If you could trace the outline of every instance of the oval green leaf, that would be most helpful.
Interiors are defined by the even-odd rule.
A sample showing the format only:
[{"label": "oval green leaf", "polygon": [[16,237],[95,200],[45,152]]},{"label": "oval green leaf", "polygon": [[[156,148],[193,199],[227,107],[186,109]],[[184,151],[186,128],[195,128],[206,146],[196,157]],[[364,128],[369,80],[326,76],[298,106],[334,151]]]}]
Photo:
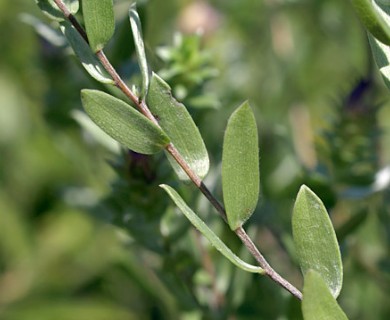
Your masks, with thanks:
[{"label": "oval green leaf", "polygon": [[[200,133],[191,116],[185,106],[172,97],[171,90],[168,84],[153,72],[147,98],[147,103],[151,111],[158,121],[161,127],[181,154],[190,167],[200,178],[204,178],[209,169],[209,160],[207,151]],[[183,170],[170,155],[166,153],[171,165],[180,179],[186,182],[190,180],[187,175]]]},{"label": "oval green leaf", "polygon": [[309,269],[317,271],[325,281],[332,294],[336,299],[339,294],[342,286],[343,273],[341,256],[335,232],[333,226],[326,210],[322,202],[313,191],[310,190],[307,186],[303,185],[300,189],[294,207],[292,221],[292,228],[294,241],[301,269],[304,276]]},{"label": "oval green leaf", "polygon": [[138,60],[139,65],[142,77],[142,85],[140,93],[140,99],[144,100],[147,94],[149,88],[150,80],[150,72],[148,67],[144,45],[142,34],[142,28],[140,19],[138,13],[136,9],[136,5],[134,2],[129,9],[129,16],[134,42]]},{"label": "oval green leaf", "polygon": [[390,47],[382,43],[369,34],[368,36],[372,52],[376,63],[378,67],[384,81],[387,87],[390,89]]},{"label": "oval green leaf", "polygon": [[67,21],[60,22],[60,28],[63,33],[64,34],[73,50],[86,70],[93,78],[102,83],[110,84],[114,84],[114,82],[103,67],[100,62],[91,50],[89,46],[83,38],[73,26]]},{"label": "oval green leaf", "polygon": [[260,176],[259,169],[259,160],[258,133],[255,118],[248,102],[245,102],[232,114],[228,122],[224,138],[222,161],[222,181],[223,197],[229,226],[232,230],[236,230],[251,216],[257,205],[259,193],[259,180]]},{"label": "oval green leaf", "polygon": [[321,274],[309,269],[304,278],[304,282],[302,306],[302,311],[304,320],[349,320],[329,290],[327,285],[320,275]]},{"label": "oval green leaf", "polygon": [[376,1],[372,0],[352,0],[352,3],[360,19],[365,26],[368,30],[374,37],[380,41],[385,44],[390,45],[390,22],[388,14],[381,7]]},{"label": "oval green leaf", "polygon": [[[35,0],[35,1],[40,9],[48,16],[52,19],[59,21],[61,21],[65,20],[65,17],[63,12],[61,11],[53,0]],[[79,0],[63,0],[63,2],[69,11],[73,15],[77,13],[79,9]]]},{"label": "oval green leaf", "polygon": [[229,260],[235,265],[243,270],[254,273],[258,273],[263,274],[265,273],[263,269],[257,266],[250,265],[242,260],[232,252],[212,230],[200,219],[198,215],[191,210],[180,196],[174,189],[167,185],[160,185],[168,194],[181,211],[188,219],[210,242],[215,248],[219,251]]},{"label": "oval green leaf", "polygon": [[83,14],[86,31],[91,49],[95,52],[102,50],[106,44],[111,38],[114,33],[115,27],[115,22],[113,6],[113,0],[83,0],[82,3]]},{"label": "oval green leaf", "polygon": [[156,153],[169,144],[169,139],[163,131],[157,126],[129,105],[122,101],[110,95],[100,91],[85,89],[81,91],[81,97],[84,108],[93,121],[106,133],[120,143],[133,151],[144,154],[151,154]]}]

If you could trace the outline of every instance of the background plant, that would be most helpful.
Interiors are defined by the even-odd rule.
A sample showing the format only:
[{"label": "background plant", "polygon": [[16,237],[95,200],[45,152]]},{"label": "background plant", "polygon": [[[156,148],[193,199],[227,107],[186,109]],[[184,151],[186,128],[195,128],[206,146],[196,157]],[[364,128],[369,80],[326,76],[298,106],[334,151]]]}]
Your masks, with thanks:
[{"label": "background plant", "polygon": [[[320,74],[323,78],[327,73],[324,74],[318,71],[318,68],[309,68],[315,66],[315,61],[318,61],[318,67],[325,68],[327,67],[326,64],[322,62],[326,61],[327,59],[323,59],[327,52],[321,52],[321,55],[317,56],[313,54],[311,59],[306,59],[301,61],[302,65],[309,64],[305,68],[298,68],[300,60],[289,59],[289,61],[284,64],[289,66],[294,69],[290,69],[292,71],[280,73],[269,72],[268,68],[272,69],[279,65],[281,69],[286,70],[287,69],[278,64],[280,61],[276,61],[275,63],[263,63],[262,68],[265,68],[264,73],[261,72],[254,77],[250,77],[250,79],[255,79],[261,77],[262,74],[269,81],[257,82],[258,83],[267,83],[269,87],[266,86],[261,93],[256,86],[256,81],[250,81],[247,86],[238,85],[237,75],[251,75],[250,71],[255,69],[248,68],[247,72],[234,73],[234,78],[229,78],[228,76],[217,78],[217,80],[213,81],[213,86],[219,88],[223,88],[223,91],[226,91],[225,94],[218,94],[222,99],[227,99],[220,104],[224,106],[224,109],[218,113],[209,112],[206,117],[205,113],[202,114],[203,111],[196,111],[197,115],[202,120],[196,122],[200,124],[202,134],[207,137],[206,145],[208,146],[208,150],[216,150],[216,153],[210,152],[215,159],[220,159],[220,155],[218,154],[221,150],[219,146],[222,140],[223,128],[226,122],[215,121],[215,119],[220,119],[225,112],[225,119],[227,118],[227,115],[231,113],[232,108],[235,108],[242,100],[252,96],[254,101],[261,101],[261,109],[255,108],[257,115],[262,115],[258,117],[260,132],[260,149],[262,150],[262,154],[269,154],[271,157],[266,157],[264,155],[261,162],[262,165],[262,190],[263,190],[262,199],[260,205],[262,206],[258,209],[262,214],[257,214],[249,221],[255,227],[258,223],[260,227],[259,233],[261,237],[265,237],[264,234],[267,235],[267,247],[270,251],[273,246],[272,244],[277,246],[277,242],[270,240],[275,239],[282,242],[284,247],[289,248],[289,239],[288,239],[290,232],[289,232],[290,217],[287,213],[291,212],[292,203],[299,186],[303,181],[312,188],[325,200],[325,204],[331,208],[337,208],[337,210],[332,210],[332,217],[339,217],[340,226],[344,224],[342,222],[348,220],[348,216],[354,216],[354,212],[358,212],[359,209],[359,201],[353,200],[353,202],[340,197],[338,191],[345,186],[342,185],[343,180],[339,179],[338,184],[333,183],[334,179],[332,178],[333,170],[329,170],[330,174],[323,174],[327,172],[324,168],[331,168],[329,159],[324,159],[327,160],[327,166],[320,167],[321,170],[313,172],[310,168],[310,157],[304,157],[305,153],[300,153],[294,150],[299,150],[298,147],[295,149],[293,147],[293,142],[287,135],[283,135],[283,131],[279,129],[283,126],[283,121],[290,121],[292,128],[294,129],[293,121],[279,116],[282,113],[286,113],[282,110],[282,106],[286,106],[294,103],[298,107],[293,109],[291,120],[294,119],[294,115],[300,115],[301,113],[299,113],[302,109],[299,108],[299,103],[302,99],[307,105],[315,105],[314,101],[322,101],[319,109],[313,107],[311,112],[315,124],[321,124],[321,121],[316,119],[323,119],[324,114],[329,114],[328,110],[323,110],[327,103],[329,106],[337,105],[334,103],[334,100],[338,100],[337,104],[341,105],[341,100],[345,99],[326,99],[325,101],[323,98],[327,92],[332,92],[332,88],[340,87],[340,84],[336,84],[333,78],[335,75],[343,74],[347,75],[338,79],[348,79],[347,81],[349,82],[351,77],[351,73],[356,72],[356,69],[361,71],[362,74],[365,73],[366,67],[363,63],[359,69],[357,61],[365,61],[362,59],[357,58],[354,60],[356,55],[362,55],[363,50],[356,50],[350,52],[344,48],[349,46],[342,46],[343,50],[340,50],[340,60],[342,60],[344,54],[349,57],[351,65],[347,66],[344,64],[341,66],[335,67],[334,59],[332,60],[332,68],[337,69],[336,73],[332,74],[333,81],[325,81],[316,87],[316,90],[312,90],[312,86],[315,85],[316,78],[320,83],[318,77]],[[221,7],[223,12],[230,10],[238,15],[238,12],[246,17],[237,17],[236,20],[242,29],[254,24],[254,20],[257,21],[257,18],[252,20],[246,19],[254,10],[267,8],[264,18],[259,21],[264,24],[264,26],[270,25],[270,21],[274,22],[274,17],[277,22],[284,21],[286,20],[296,28],[299,30],[299,25],[304,23],[310,23],[301,19],[299,19],[296,21],[293,18],[287,18],[287,17],[299,17],[299,14],[303,12],[303,10],[313,10],[314,13],[312,17],[317,17],[320,16],[320,12],[323,12],[324,8],[330,10],[335,8],[341,8],[340,11],[344,13],[343,17],[351,16],[351,8],[345,5],[328,1],[308,6],[306,4],[304,6],[299,6],[301,4],[298,2],[293,5],[288,5],[279,6],[278,4],[276,7],[269,7],[263,4],[261,5],[259,4],[259,8],[250,7],[248,11],[245,11],[245,4],[240,5],[240,9],[244,9],[244,10],[237,10],[234,5],[227,5],[226,7]],[[352,246],[360,254],[355,253],[354,256],[351,252],[351,243],[346,243],[344,248],[348,250],[346,257],[351,259],[351,265],[348,270],[351,270],[344,273],[351,276],[350,283],[346,278],[342,296],[340,298],[343,306],[343,295],[349,303],[344,303],[350,307],[347,308],[347,314],[352,315],[352,318],[355,311],[355,314],[364,314],[364,305],[359,305],[359,299],[352,299],[353,296],[363,291],[356,290],[356,287],[359,288],[359,283],[364,283],[364,280],[370,277],[367,274],[364,267],[362,270],[360,263],[358,269],[356,264],[357,261],[367,261],[367,260],[358,258],[367,246],[367,241],[359,242],[359,234],[362,233],[366,238],[368,234],[382,234],[376,230],[381,230],[382,227],[375,224],[375,213],[367,216],[368,220],[360,226],[363,226],[365,229],[356,229],[346,239],[351,239],[352,236],[354,237],[352,239],[358,239],[353,241],[357,241],[352,243],[366,244],[362,247],[360,246]],[[266,285],[264,280],[255,280],[255,285],[253,281],[249,281],[244,285],[245,281],[236,280],[242,286],[248,286],[246,291],[242,289],[240,290],[237,287],[233,291],[232,286],[225,289],[229,292],[223,296],[227,297],[236,295],[236,304],[228,304],[232,310],[228,310],[224,312],[237,313],[243,318],[246,313],[255,314],[259,317],[273,317],[273,315],[286,313],[286,309],[280,307],[284,305],[283,301],[287,301],[280,296],[281,293],[278,288],[274,288],[273,284],[267,286],[267,293],[265,298],[272,298],[274,294],[278,295],[281,303],[278,310],[271,310],[269,304],[268,307],[263,307],[267,304],[265,300],[263,306],[258,306],[258,296],[261,295],[262,286],[256,281],[261,281],[262,285]],[[137,190],[146,184],[140,182],[143,181],[144,178],[141,177],[146,175],[147,179],[150,179],[158,174],[163,177],[169,173],[168,169],[165,170],[164,167],[156,166],[154,162],[158,160],[148,158],[145,166],[145,161],[138,161],[132,157],[131,165],[127,157],[123,157],[123,160],[116,160],[115,168],[120,172],[122,177],[127,175],[137,176],[141,178],[138,185],[138,187],[134,186],[132,188],[135,190]],[[127,189],[125,184],[129,182],[124,183],[122,178],[118,183],[115,183],[115,187],[118,191],[122,190],[122,197],[124,195],[127,197],[132,194],[136,200],[138,195],[138,201],[124,201],[117,192],[116,199],[111,199],[111,196],[108,196],[106,205],[98,205],[104,213],[102,216],[106,218],[110,216],[105,213],[110,212],[112,213],[117,213],[121,211],[112,209],[114,205],[120,208],[123,206],[125,214],[134,212],[134,208],[126,207],[126,203],[139,204],[140,207],[145,206],[145,201],[142,201],[142,196],[146,194],[151,195],[153,192],[143,192],[140,190],[138,193],[133,193]],[[66,111],[62,111],[65,117],[57,116],[61,114],[61,108],[57,107],[55,112],[49,109],[46,115],[52,121],[50,127],[51,132],[55,132],[57,131],[60,136],[63,136],[65,134],[62,129],[67,128],[70,132],[78,130],[70,120],[68,113]],[[23,207],[23,201],[36,199],[35,197],[32,197],[32,193],[27,191],[29,190],[25,183],[25,179],[22,179],[20,184],[11,189],[7,187],[7,201],[13,203],[12,199],[19,199],[17,207],[21,212],[35,211],[30,206]],[[201,284],[202,278],[194,278],[193,276],[187,274],[192,267],[196,275],[196,271],[204,268],[195,268],[200,264],[193,263],[193,260],[187,257],[192,256],[187,252],[192,247],[184,244],[181,248],[171,248],[172,252],[181,249],[180,254],[172,254],[173,260],[175,260],[174,256],[178,257],[181,253],[182,268],[184,275],[181,276],[182,283],[186,282],[183,279],[196,279],[198,283],[199,280]],[[291,88],[291,93],[289,88],[285,95],[275,94],[274,98],[269,98],[275,93],[268,90],[269,87],[273,88],[275,92],[279,86],[274,86],[275,83],[283,84],[283,80],[281,81],[274,80],[278,77],[294,76],[294,79],[298,79],[298,81],[294,81],[294,85],[298,86],[300,90],[294,90]],[[85,157],[91,157],[93,161],[90,160],[85,161],[84,170],[80,170],[83,171],[74,175],[74,179],[81,179],[81,177],[87,176],[88,170],[91,170],[90,180],[103,179],[104,176],[98,175],[90,168],[91,163],[96,163],[96,159],[100,158],[96,154],[85,154]],[[44,201],[47,206],[38,207],[36,212],[41,212],[41,218],[35,218],[36,225],[39,226],[43,223],[43,219],[50,211],[56,213],[52,219],[56,219],[59,208],[50,207],[50,202]],[[68,109],[71,104],[79,105],[78,89],[85,86],[80,83],[79,88],[72,88],[72,90],[66,91],[70,94],[63,98],[63,103],[68,104]],[[343,23],[350,23],[352,27],[344,29],[356,36],[352,36],[351,39],[361,39],[361,47],[364,48],[364,36],[360,35],[358,28],[356,27],[356,20],[352,17],[351,20],[344,21]],[[380,298],[375,293],[371,294],[368,297],[373,299],[372,304],[369,306],[367,305],[367,311],[372,316],[372,306],[376,304],[381,306],[381,308],[376,308],[375,310],[381,310],[381,308],[385,308],[385,304],[380,303],[381,299],[385,299],[386,295],[380,295]],[[378,201],[377,195],[368,202],[367,200],[362,201],[362,207],[368,207],[369,210],[373,210],[373,205],[378,205],[380,208],[387,208],[382,206],[381,201]],[[297,30],[299,38],[311,39],[312,36],[315,41],[320,42],[325,40],[315,36],[316,28],[312,28],[313,31],[312,35],[307,35],[307,33],[303,32],[300,33]],[[198,206],[204,207],[203,201],[192,198],[193,192],[190,190],[181,192],[187,192],[187,202],[198,203]],[[56,288],[48,284],[40,297],[44,302],[45,296],[51,296]],[[51,187],[38,198],[49,199],[45,194],[49,193],[54,190],[59,190],[60,194],[63,195],[61,186],[54,188]],[[67,300],[66,295],[65,296],[58,295],[59,302],[69,302],[69,310],[76,310],[75,306],[72,307],[71,301]],[[95,291],[96,287],[88,291],[81,291],[79,295],[86,297],[89,295],[89,292],[102,292],[104,294],[104,288]],[[258,51],[259,49],[255,44],[253,47],[258,50],[245,50],[249,56],[259,57]],[[370,260],[370,265],[377,266],[378,259],[381,257],[380,251],[374,251],[379,255]],[[38,297],[34,292],[31,292],[31,295],[23,296],[26,297],[22,300],[16,300],[28,304],[30,297],[34,298]],[[387,242],[377,240],[375,243],[375,238],[372,246],[379,248],[385,248],[383,244]],[[216,263],[222,267],[226,264],[222,257],[220,263],[218,263],[219,256],[212,257],[214,263]],[[372,287],[373,292],[380,292],[380,289],[376,286],[376,282],[369,281],[370,285],[369,288]],[[233,246],[234,244],[238,246],[238,243],[227,234],[225,240]],[[218,226],[220,222],[210,215],[207,215],[208,219],[212,220],[209,222]],[[155,223],[154,225],[158,232],[160,224],[158,221],[157,210],[154,217]],[[28,141],[27,144],[29,147],[28,150],[32,149],[34,152],[32,154],[39,154],[39,150],[33,147]],[[18,191],[18,197],[9,197],[8,195],[13,189]],[[114,222],[116,218],[117,224],[123,224],[123,221],[120,221],[120,215],[116,217],[114,214],[111,216]],[[156,237],[156,239],[152,239],[152,242],[159,242],[164,246],[164,240],[162,238]],[[326,146],[327,140],[322,138],[318,140],[320,146]],[[276,257],[272,259],[284,259],[275,253],[280,252],[278,249],[272,255],[271,253],[268,255]],[[88,193],[81,199],[80,204],[85,205],[89,203],[85,203],[86,199],[88,199]],[[259,56],[265,59],[272,59],[267,61],[275,61],[275,56],[271,56],[268,58],[263,54]],[[168,271],[173,266],[177,266],[177,261],[170,261],[175,262],[167,265],[166,267]],[[354,289],[350,290],[348,297],[346,291],[348,290],[348,283],[354,284]],[[160,300],[156,303],[158,312],[161,312],[161,309],[164,304],[160,303]],[[331,35],[336,39],[341,36],[335,27],[334,34]],[[39,180],[33,179],[29,181],[34,181],[33,185],[35,190],[42,190],[36,187]],[[382,161],[386,162],[386,147],[381,155]],[[271,104],[270,101],[277,102],[276,105],[281,105],[281,110],[277,110],[274,108],[275,104]],[[105,182],[95,182],[103,190],[106,185]],[[251,86],[255,87],[256,90],[252,94],[247,94],[247,90],[249,91]],[[384,121],[385,117],[382,116],[386,113],[384,111],[381,111],[379,119],[381,121]],[[163,20],[164,11],[160,9],[158,17]],[[165,224],[172,227],[171,223],[180,223],[176,216],[173,222]],[[298,159],[300,159],[304,165],[302,166],[297,163],[297,156],[291,156],[297,154],[299,156]],[[310,46],[301,48],[296,51],[302,52],[301,50],[312,50],[307,48],[314,48]],[[63,176],[72,181],[77,181],[77,180],[72,180],[72,175],[64,174]],[[207,292],[209,290],[209,286],[205,285],[199,287]],[[152,209],[144,212],[149,213],[149,217],[153,221]],[[348,205],[348,207],[358,211],[340,210]],[[378,142],[383,141],[386,138],[386,135],[378,137]],[[217,85],[222,79],[226,79],[228,83],[223,82],[223,86]],[[256,95],[263,93],[263,96],[261,100],[257,100]],[[287,167],[290,177],[283,174],[283,169],[286,170]],[[4,170],[4,172],[8,172],[6,176],[8,176],[16,171]],[[76,198],[72,197],[72,207],[76,204]],[[149,227],[152,228],[153,223],[145,223],[145,227]],[[143,300],[147,311],[147,302],[151,301],[150,299]],[[151,190],[157,190],[156,184],[153,186],[149,186]],[[54,174],[48,176],[56,181],[63,181],[63,180],[54,179]],[[240,71],[245,66],[242,64],[237,66]],[[62,161],[51,161],[49,163],[53,163],[57,165]],[[133,242],[132,247],[134,251],[138,245]],[[343,143],[348,144],[350,140],[346,137]],[[68,292],[74,293],[75,287],[70,288]],[[253,41],[242,41],[242,43],[252,44]],[[250,297],[240,298],[238,296],[245,294]],[[168,10],[168,14],[174,14],[175,10]],[[337,122],[335,119],[337,118],[337,112],[331,121]],[[32,166],[17,166],[18,168],[29,168]],[[153,37],[150,36],[151,40],[147,42],[153,45]],[[197,310],[197,307],[189,307],[188,310]],[[150,12],[153,12],[153,5],[148,7]],[[351,85],[345,85],[347,91],[352,87]],[[16,166],[15,162],[11,161],[7,166],[8,169],[11,163]],[[107,168],[104,164],[101,164],[104,172]],[[48,168],[46,164],[42,167],[42,170],[46,170]],[[25,194],[30,196],[23,196],[22,190],[27,190]],[[378,277],[384,276],[382,272],[376,274]],[[58,141],[54,138],[55,135],[53,133],[51,141]],[[69,166],[69,170],[77,169],[74,166]],[[130,183],[136,183],[137,180],[132,178]],[[58,270],[54,265],[51,270],[54,270],[54,273]],[[76,148],[71,148],[73,151],[65,154],[70,154],[76,152],[74,150]],[[184,231],[188,226],[184,220],[182,220],[185,226]],[[117,288],[123,287],[119,283],[122,283],[119,280]],[[233,70],[228,68],[220,68],[220,70]],[[23,157],[23,158],[29,159],[28,161],[29,164],[31,162],[30,157]],[[284,265],[283,263],[273,263],[273,265]],[[83,157],[78,157],[78,165]],[[114,297],[108,293],[104,297]],[[204,212],[207,213],[207,210],[196,210],[200,212]],[[74,135],[75,141],[78,141],[78,136]],[[108,274],[101,271],[100,276]],[[248,33],[243,32],[242,34],[249,36],[250,32]],[[260,105],[259,102],[254,104],[252,103],[252,106]],[[279,179],[278,174],[284,177],[284,179]],[[110,301],[115,301],[116,304],[120,300],[114,299]],[[380,90],[373,86],[371,90]],[[68,126],[64,124],[64,120],[68,121]],[[161,200],[161,194],[155,198]],[[337,162],[332,162],[335,167],[337,167]],[[148,251],[141,251],[148,256]],[[360,276],[357,278],[353,276],[356,273]],[[315,76],[314,70],[318,72],[318,76]],[[78,72],[76,69],[66,70],[69,72],[72,70]],[[285,79],[286,83],[290,83],[289,79]],[[54,144],[61,146],[62,144],[58,142]],[[166,207],[168,202],[162,201]],[[294,272],[292,267],[291,271],[287,271],[286,273]],[[59,82],[65,87],[64,81]],[[202,294],[199,294],[199,298],[206,295]],[[156,308],[151,307],[149,310],[156,310]],[[159,21],[153,19],[153,24]],[[131,173],[126,168],[131,167]],[[362,288],[367,289],[367,287],[362,284]],[[260,65],[257,57],[256,64]],[[328,157],[326,153],[323,155],[324,158]],[[25,72],[19,76],[26,76]],[[59,173],[63,174],[63,170],[59,170]],[[6,185],[9,186],[10,177]],[[274,213],[270,216],[267,213],[272,212]],[[337,48],[337,45],[328,50]],[[305,84],[312,83],[311,87]],[[278,126],[273,126],[273,123],[277,123]],[[105,152],[104,149],[100,149],[100,152]],[[181,290],[179,295],[184,296]],[[254,299],[256,303],[251,302],[251,299]],[[367,250],[372,253],[372,251],[368,247]],[[376,92],[375,97],[380,97]],[[21,310],[20,305],[18,305],[18,310]],[[385,315],[385,310],[380,314]],[[226,53],[232,52],[226,49]],[[69,85],[75,85],[75,83],[66,84]],[[287,86],[282,86],[279,88],[286,88]],[[213,132],[213,134],[207,134],[207,132]],[[362,136],[370,136],[362,133]],[[99,147],[91,150],[99,150]],[[59,159],[63,159],[60,153]],[[56,203],[58,200],[53,200],[53,203]],[[93,279],[93,282],[96,283],[96,278]],[[387,283],[381,280],[381,284]],[[34,304],[30,308],[34,310]],[[15,144],[15,148],[18,149],[17,144]],[[31,152],[26,151],[29,156]],[[32,172],[43,172],[34,170]],[[26,189],[19,187],[23,185]],[[279,235],[273,238],[272,234],[274,235]],[[247,25],[241,22],[246,21]],[[265,44],[269,44],[268,41],[265,41]],[[221,65],[224,60],[221,58]],[[331,128],[331,125],[328,125],[328,129]],[[283,164],[279,159],[284,160]],[[25,211],[23,208],[30,208]],[[82,283],[78,288],[83,287]],[[258,36],[258,32],[253,33]],[[73,96],[73,100],[68,98]],[[167,181],[166,178],[160,180]],[[137,213],[141,211],[137,208]],[[138,250],[143,248],[138,246]],[[95,87],[96,84],[92,85],[91,87]],[[359,43],[359,41],[355,41],[354,43]],[[222,53],[225,53],[224,51],[218,51]],[[250,62],[250,59],[244,59]],[[287,103],[282,101],[291,101]],[[229,111],[229,107],[225,107],[225,106],[231,106]],[[322,192],[318,192],[318,190],[323,190]],[[96,213],[96,210],[90,210]],[[230,271],[236,273],[239,271]],[[173,287],[172,285],[168,285],[168,287]],[[57,292],[60,292],[60,289],[57,289]],[[132,70],[126,68],[124,70]],[[301,95],[297,97],[297,93]],[[44,133],[40,133],[43,137]],[[287,184],[286,188],[283,184]],[[67,209],[63,209],[66,213]],[[137,217],[141,217],[138,213]],[[356,304],[354,308],[353,306],[355,302]],[[219,89],[215,90],[218,93]],[[218,123],[221,123],[219,128]],[[60,205],[63,200],[60,200]],[[227,276],[228,280],[231,277]],[[261,30],[268,30],[267,28]],[[294,53],[292,56],[296,57]],[[235,60],[233,56],[231,59]],[[9,69],[12,64],[8,66]],[[43,153],[45,156],[47,152]],[[12,159],[19,159],[12,157]],[[68,184],[64,183],[66,187]],[[139,232],[140,233],[145,234],[144,232]],[[127,253],[125,249],[123,252]],[[27,263],[25,265],[32,265]],[[110,268],[106,270],[113,270]],[[169,7],[171,4],[166,5]],[[328,47],[329,43],[326,42]],[[77,192],[76,195],[81,193]],[[68,262],[69,260],[67,259],[65,261]],[[151,34],[155,34],[153,31]],[[13,56],[13,59],[17,58]],[[233,65],[230,62],[229,65]],[[351,69],[355,69],[352,72]],[[370,98],[369,101],[373,101]],[[214,124],[212,127],[210,124]],[[321,127],[325,127],[322,124]],[[62,196],[60,199],[64,199]],[[109,206],[107,203],[111,203]],[[368,231],[371,229],[374,231]],[[47,243],[44,240],[43,243]],[[110,283],[111,280],[107,280]],[[172,281],[168,283],[172,284]],[[276,16],[279,20],[275,18]],[[128,23],[126,18],[126,23]],[[269,47],[275,49],[271,46]],[[241,79],[241,81],[246,81]],[[57,199],[57,197],[52,198]],[[270,229],[272,233],[269,232]],[[136,243],[138,243],[138,238]],[[288,278],[293,278],[289,276]],[[250,312],[252,307],[252,312]],[[270,19],[271,16],[273,19]],[[338,52],[336,49],[335,52]],[[273,76],[275,79],[272,79]],[[32,90],[33,88],[28,89]],[[13,156],[15,153],[12,153]],[[38,161],[39,164],[41,161]],[[126,193],[123,193],[124,190]],[[333,205],[336,203],[336,206]],[[385,218],[385,215],[382,218]],[[148,216],[145,216],[146,219]],[[364,296],[367,299],[367,296]],[[111,298],[108,298],[109,301]],[[123,304],[126,306],[126,303]],[[28,137],[30,139],[30,135]]]}]

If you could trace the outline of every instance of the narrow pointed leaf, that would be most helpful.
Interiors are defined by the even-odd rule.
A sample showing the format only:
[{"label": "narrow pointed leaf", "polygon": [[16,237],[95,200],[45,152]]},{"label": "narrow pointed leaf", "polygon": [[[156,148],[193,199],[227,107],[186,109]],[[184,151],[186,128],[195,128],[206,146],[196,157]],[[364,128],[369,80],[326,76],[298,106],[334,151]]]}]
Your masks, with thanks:
[{"label": "narrow pointed leaf", "polygon": [[372,0],[351,0],[359,17],[362,22],[368,30],[374,37],[380,41],[385,44],[390,45],[390,20],[388,15],[383,9],[383,5],[379,5],[376,1]]},{"label": "narrow pointed leaf", "polygon": [[336,299],[339,294],[342,286],[343,274],[341,256],[335,232],[333,226],[326,210],[321,200],[308,187],[303,185],[299,191],[293,211],[292,224],[293,237],[301,269],[304,275],[310,269],[317,271],[325,281],[332,294]]},{"label": "narrow pointed leaf", "polygon": [[111,38],[114,33],[115,25],[114,13],[113,6],[113,0],[83,0],[82,2],[83,14],[86,31],[91,49],[95,52],[103,49],[106,44]]},{"label": "narrow pointed leaf", "polygon": [[169,139],[161,129],[129,105],[122,101],[110,95],[100,91],[83,89],[81,92],[82,103],[86,111],[93,121],[106,133],[120,143],[133,151],[144,154],[151,154],[156,153],[164,148],[169,143]]},{"label": "narrow pointed leaf", "polygon": [[62,21],[61,24],[61,30],[66,37],[73,50],[86,70],[93,78],[102,83],[111,84],[115,83],[105,70],[99,61],[96,57],[91,50],[89,46],[82,37],[72,25],[66,21]]},{"label": "narrow pointed leaf", "polygon": [[232,114],[228,122],[224,138],[222,162],[222,181],[223,195],[227,218],[230,228],[234,230],[241,226],[251,216],[257,205],[259,192],[259,162],[258,133],[255,118],[249,105],[246,101]]},{"label": "narrow pointed leaf", "polygon": [[[35,0],[35,1],[40,9],[48,16],[52,19],[59,21],[61,21],[65,20],[65,17],[63,13],[58,7],[53,0]],[[77,13],[79,9],[79,0],[62,0],[69,11],[73,15]]]},{"label": "narrow pointed leaf", "polygon": [[142,77],[142,86],[140,94],[140,99],[144,100],[147,94],[149,88],[150,80],[150,73],[147,62],[142,33],[142,28],[140,20],[138,13],[136,9],[136,5],[134,2],[129,9],[129,17],[136,51]]},{"label": "narrow pointed leaf", "polygon": [[174,189],[167,185],[160,185],[168,194],[181,211],[189,220],[210,242],[215,248],[219,251],[229,260],[238,267],[246,271],[256,273],[264,274],[264,270],[259,267],[251,265],[243,261],[231,251],[213,231],[191,210],[180,196]]},{"label": "narrow pointed leaf", "polygon": [[382,43],[371,35],[367,35],[369,36],[369,40],[373,55],[380,72],[387,87],[390,89],[390,47]]},{"label": "narrow pointed leaf", "polygon": [[335,299],[332,295],[327,285],[320,275],[320,274],[310,269],[306,274],[304,278],[303,298],[302,303],[302,309],[304,320],[348,320],[348,318],[340,307]]},{"label": "narrow pointed leaf", "polygon": [[[157,118],[161,127],[181,154],[190,167],[198,176],[202,178],[207,174],[209,167],[209,160],[207,151],[200,133],[191,116],[185,106],[172,97],[171,90],[168,84],[153,72],[147,98],[147,103],[151,111]],[[180,179],[185,181],[189,181],[188,176],[170,155],[166,153],[169,160],[172,166]]]}]

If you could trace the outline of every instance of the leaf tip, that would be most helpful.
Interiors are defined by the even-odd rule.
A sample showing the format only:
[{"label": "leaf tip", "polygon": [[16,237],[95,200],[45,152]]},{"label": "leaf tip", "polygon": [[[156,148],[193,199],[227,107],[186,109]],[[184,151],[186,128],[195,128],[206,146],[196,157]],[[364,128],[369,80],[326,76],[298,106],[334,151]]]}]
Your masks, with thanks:
[{"label": "leaf tip", "polygon": [[299,190],[299,193],[304,192],[308,192],[312,190],[307,186],[308,185],[303,184],[302,184]]},{"label": "leaf tip", "polygon": [[311,196],[315,198],[317,198],[321,201],[318,197],[307,185],[303,184],[300,188],[297,195],[297,200],[302,197],[306,196]]},{"label": "leaf tip", "polygon": [[237,109],[236,111],[237,113],[240,112],[248,112],[253,114],[253,111],[250,105],[249,100],[245,100]]},{"label": "leaf tip", "polygon": [[81,89],[80,93],[81,91],[81,95],[89,94],[87,93],[93,90],[92,89]]},{"label": "leaf tip", "polygon": [[80,95],[82,102],[86,100],[85,99],[89,98],[89,97],[96,91],[98,90],[88,89],[81,89],[80,94]]}]

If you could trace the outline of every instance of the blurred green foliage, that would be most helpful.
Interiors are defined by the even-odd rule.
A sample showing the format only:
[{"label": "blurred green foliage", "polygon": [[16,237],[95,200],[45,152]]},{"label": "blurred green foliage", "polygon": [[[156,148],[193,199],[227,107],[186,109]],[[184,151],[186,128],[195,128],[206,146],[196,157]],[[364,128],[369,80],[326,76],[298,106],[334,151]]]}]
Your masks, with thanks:
[{"label": "blurred green foliage", "polygon": [[[33,1],[0,1],[0,251],[0,320],[51,319],[300,319],[299,303],[268,279],[239,271],[205,243],[170,203],[158,184],[169,183],[178,188],[185,199],[242,259],[249,259],[239,242],[192,186],[180,185],[162,155],[148,157],[109,148],[75,120],[74,111],[81,109],[79,93],[82,88],[102,88],[87,76],[63,44],[54,45],[38,34],[26,20],[26,13],[48,23]],[[221,146],[227,118],[242,101],[249,99],[255,111],[260,133],[261,202],[246,229],[277,271],[299,287],[301,280],[291,242],[291,215],[293,202],[300,185],[304,183],[314,190],[327,206],[341,242],[345,279],[339,302],[350,319],[388,319],[390,315],[390,197],[386,167],[390,160],[390,115],[387,91],[373,66],[366,36],[348,1],[326,0],[209,1],[151,0],[138,3],[152,68],[168,75],[167,80],[190,109],[206,142],[213,165],[205,182],[217,196],[221,194],[220,172]],[[129,1],[116,1],[117,32],[106,53],[123,76],[132,84],[139,80],[127,16]],[[175,31],[196,32],[191,22],[205,16],[203,37],[190,35],[174,42]]]}]

